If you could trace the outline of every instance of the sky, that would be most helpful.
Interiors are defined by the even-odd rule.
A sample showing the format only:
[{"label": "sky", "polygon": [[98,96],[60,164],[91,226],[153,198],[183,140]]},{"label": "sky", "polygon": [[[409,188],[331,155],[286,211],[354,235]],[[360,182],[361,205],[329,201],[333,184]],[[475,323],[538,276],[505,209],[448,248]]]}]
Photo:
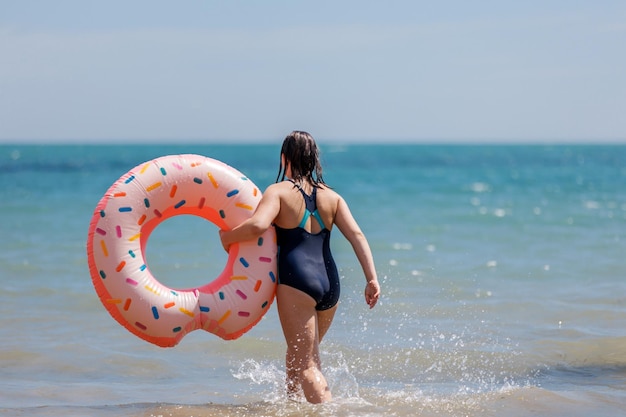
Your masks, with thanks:
[{"label": "sky", "polygon": [[165,141],[180,142],[277,141],[293,130],[306,130],[319,140],[353,142],[626,142],[626,2],[622,0],[432,1],[413,0],[227,1],[196,0],[178,1],[0,0],[0,142],[88,143]]}]

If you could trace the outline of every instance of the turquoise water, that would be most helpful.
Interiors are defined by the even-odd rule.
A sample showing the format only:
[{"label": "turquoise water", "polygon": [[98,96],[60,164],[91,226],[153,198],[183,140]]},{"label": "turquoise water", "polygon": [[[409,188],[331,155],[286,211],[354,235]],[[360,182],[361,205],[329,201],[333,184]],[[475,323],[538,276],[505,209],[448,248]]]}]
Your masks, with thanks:
[{"label": "turquoise water", "polygon": [[[236,341],[225,342],[205,332],[189,333],[175,349],[157,348],[131,335],[108,315],[94,292],[86,262],[87,228],[96,205],[108,187],[130,168],[157,156],[180,153],[195,153],[213,157],[236,167],[263,189],[277,178],[279,144],[267,145],[42,146],[0,145],[0,338],[0,409],[3,415],[56,416],[193,416],[244,415],[285,416],[407,416],[411,415],[516,416],[615,416],[626,407],[626,260],[626,146],[526,146],[322,145],[326,181],[346,198],[372,245],[384,294],[378,307],[368,311],[362,296],[364,281],[355,258],[343,237],[334,231],[333,249],[342,275],[343,296],[338,316],[322,346],[323,363],[336,400],[332,405],[316,406],[286,401],[282,393],[284,343],[274,307],[254,329]],[[188,287],[207,282],[221,271],[226,257],[219,245],[216,227],[193,216],[170,218],[156,229],[148,243],[148,262],[158,279],[171,286]]]}]

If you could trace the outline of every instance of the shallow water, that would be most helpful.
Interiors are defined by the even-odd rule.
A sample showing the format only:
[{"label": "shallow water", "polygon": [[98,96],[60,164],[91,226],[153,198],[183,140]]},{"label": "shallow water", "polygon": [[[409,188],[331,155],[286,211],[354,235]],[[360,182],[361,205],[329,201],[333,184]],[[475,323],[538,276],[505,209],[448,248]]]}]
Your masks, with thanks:
[{"label": "shallow water", "polygon": [[[274,416],[501,416],[616,416],[626,407],[626,282],[623,278],[626,268],[626,146],[459,146],[377,145],[322,146],[326,180],[346,198],[372,245],[385,296],[372,312],[363,303],[364,279],[346,241],[334,231],[333,249],[342,275],[343,296],[337,318],[322,346],[324,367],[336,401],[329,405],[317,406],[287,400],[282,392],[284,344],[274,306],[259,324],[239,340],[226,342],[204,332],[189,333],[177,347],[164,350],[141,341],[117,324],[102,307],[90,281],[85,252],[87,228],[97,202],[108,187],[127,170],[150,158],[175,153],[199,153],[227,162],[248,175],[261,189],[275,180],[278,158],[278,146],[0,146],[0,277],[4,289],[0,294],[0,413],[11,416],[184,416],[251,415]],[[215,225],[184,215],[158,226],[148,245],[148,260],[155,275],[170,286],[187,287],[204,283],[220,272],[226,257],[218,243]],[[192,243],[199,232],[207,236],[206,242]]]}]

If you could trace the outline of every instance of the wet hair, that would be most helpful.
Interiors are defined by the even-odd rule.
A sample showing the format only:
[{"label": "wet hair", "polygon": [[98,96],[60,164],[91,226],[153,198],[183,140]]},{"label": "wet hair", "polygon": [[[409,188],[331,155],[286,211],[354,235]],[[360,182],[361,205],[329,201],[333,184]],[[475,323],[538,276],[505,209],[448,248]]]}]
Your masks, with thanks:
[{"label": "wet hair", "polygon": [[[323,179],[319,151],[315,141],[309,133],[302,131],[293,131],[284,139],[281,151],[281,156],[284,155],[285,159],[285,164],[290,164],[292,176],[292,180],[297,181],[306,180],[310,182],[315,186],[322,185],[326,185]],[[284,180],[286,175],[286,166],[283,166],[281,157],[278,174],[276,182]]]}]

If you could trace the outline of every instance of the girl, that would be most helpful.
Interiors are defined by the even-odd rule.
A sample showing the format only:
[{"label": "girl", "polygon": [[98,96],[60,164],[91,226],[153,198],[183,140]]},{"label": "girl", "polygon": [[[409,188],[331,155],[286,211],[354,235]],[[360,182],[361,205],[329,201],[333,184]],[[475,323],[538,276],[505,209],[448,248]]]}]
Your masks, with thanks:
[{"label": "girl", "polygon": [[277,183],[270,185],[265,192],[253,216],[230,231],[219,231],[223,246],[227,252],[231,244],[255,239],[273,225],[276,229],[278,249],[278,284],[276,296],[279,317],[287,345],[286,366],[288,395],[295,395],[301,388],[306,400],[314,404],[329,401],[333,398],[321,369],[319,344],[330,327],[337,308],[340,292],[338,271],[331,253],[329,241],[332,228],[336,226],[351,244],[364,273],[367,283],[365,289],[365,300],[371,309],[376,305],[380,295],[380,289],[369,244],[342,197],[326,185],[323,180],[318,148],[312,136],[306,132],[294,131],[286,137],[282,145]]}]

